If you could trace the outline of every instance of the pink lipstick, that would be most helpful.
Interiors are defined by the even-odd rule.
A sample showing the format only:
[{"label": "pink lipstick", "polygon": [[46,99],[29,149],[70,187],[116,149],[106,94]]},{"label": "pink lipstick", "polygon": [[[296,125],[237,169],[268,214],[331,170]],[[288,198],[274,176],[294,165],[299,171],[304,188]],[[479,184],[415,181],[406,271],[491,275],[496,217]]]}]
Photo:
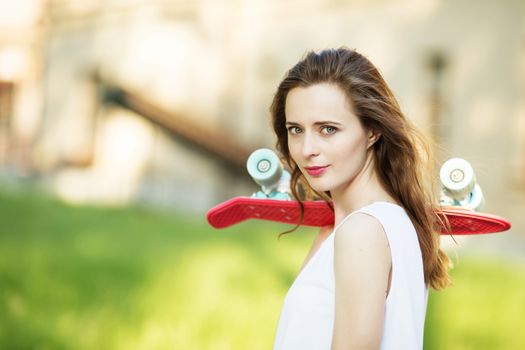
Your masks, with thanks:
[{"label": "pink lipstick", "polygon": [[314,166],[310,167],[305,167],[305,169],[310,176],[319,176],[323,174],[326,170],[328,166]]}]

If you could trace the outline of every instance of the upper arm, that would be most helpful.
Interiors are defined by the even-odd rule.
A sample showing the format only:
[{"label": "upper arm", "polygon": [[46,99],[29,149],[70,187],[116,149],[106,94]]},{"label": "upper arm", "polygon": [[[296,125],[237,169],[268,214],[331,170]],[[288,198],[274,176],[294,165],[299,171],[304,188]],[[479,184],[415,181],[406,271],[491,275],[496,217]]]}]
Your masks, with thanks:
[{"label": "upper arm", "polygon": [[391,256],[387,237],[380,222],[374,217],[361,213],[356,213],[346,220],[344,224],[340,226],[335,237],[334,252],[335,290],[335,310],[334,331],[332,345],[332,350],[345,349],[374,349],[379,348],[383,333],[384,311],[391,261]]}]

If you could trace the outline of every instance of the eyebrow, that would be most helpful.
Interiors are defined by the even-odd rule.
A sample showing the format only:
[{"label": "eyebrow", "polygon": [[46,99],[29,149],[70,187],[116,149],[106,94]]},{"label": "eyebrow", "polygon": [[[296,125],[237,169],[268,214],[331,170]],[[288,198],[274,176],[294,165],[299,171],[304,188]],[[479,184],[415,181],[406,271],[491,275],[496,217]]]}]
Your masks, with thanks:
[{"label": "eyebrow", "polygon": [[[318,121],[313,124],[314,126],[330,124],[334,125],[338,125],[341,126],[342,124],[338,122],[332,121]],[[295,122],[289,121],[288,121],[284,124],[287,126],[300,126],[300,124]]]}]

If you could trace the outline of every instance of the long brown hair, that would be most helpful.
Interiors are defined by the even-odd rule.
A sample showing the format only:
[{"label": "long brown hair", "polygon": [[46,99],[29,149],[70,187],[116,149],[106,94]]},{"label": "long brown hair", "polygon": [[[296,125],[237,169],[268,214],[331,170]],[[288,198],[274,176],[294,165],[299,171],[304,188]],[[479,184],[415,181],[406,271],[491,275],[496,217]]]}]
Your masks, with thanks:
[{"label": "long brown hair", "polygon": [[436,290],[445,289],[450,283],[448,272],[450,263],[448,257],[440,248],[440,225],[443,219],[435,213],[438,208],[435,190],[435,165],[432,155],[430,142],[405,118],[396,99],[376,67],[366,58],[354,50],[339,48],[307,53],[304,58],[288,71],[278,88],[270,108],[273,126],[277,139],[276,147],[292,171],[291,189],[302,208],[301,199],[310,199],[314,196],[321,197],[329,202],[331,196],[328,192],[318,193],[310,187],[299,169],[290,156],[288,145],[285,109],[286,99],[289,91],[296,87],[305,87],[320,83],[332,83],[339,87],[349,99],[354,112],[360,120],[365,129],[375,132],[380,136],[373,146],[375,170],[383,186],[388,192],[406,211],[415,227],[423,257],[425,283]]}]

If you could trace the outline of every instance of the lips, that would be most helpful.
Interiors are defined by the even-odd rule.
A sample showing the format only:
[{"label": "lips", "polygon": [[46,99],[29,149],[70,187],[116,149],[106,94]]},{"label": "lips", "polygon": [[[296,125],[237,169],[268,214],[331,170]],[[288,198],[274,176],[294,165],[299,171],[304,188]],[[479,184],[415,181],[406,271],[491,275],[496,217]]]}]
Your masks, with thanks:
[{"label": "lips", "polygon": [[319,176],[323,174],[326,170],[329,167],[327,166],[312,166],[310,167],[305,167],[305,169],[310,176]]}]

